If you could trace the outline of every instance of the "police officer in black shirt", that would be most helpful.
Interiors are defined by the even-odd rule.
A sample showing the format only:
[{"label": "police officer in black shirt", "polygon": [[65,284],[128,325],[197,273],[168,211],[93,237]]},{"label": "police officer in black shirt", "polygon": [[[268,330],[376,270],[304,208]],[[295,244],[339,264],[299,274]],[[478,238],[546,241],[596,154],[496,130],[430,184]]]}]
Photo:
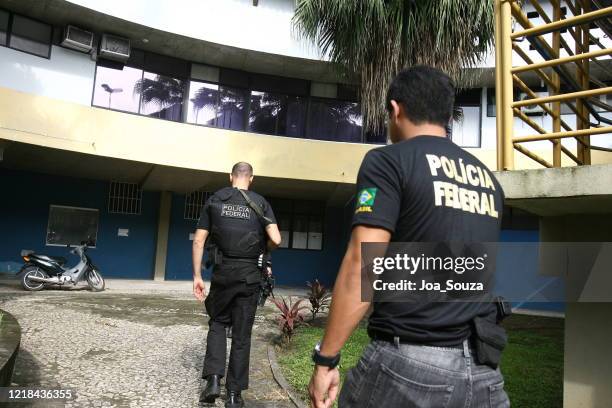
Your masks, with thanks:
[{"label": "police officer in black shirt", "polygon": [[[220,394],[220,379],[225,375],[226,353],[226,327],[233,327],[231,350],[225,385],[227,393],[226,407],[236,408],[244,406],[240,391],[248,388],[248,378],[251,332],[256,310],[261,280],[261,271],[258,265],[258,259],[266,249],[271,250],[280,244],[281,238],[271,206],[262,196],[248,190],[253,178],[252,165],[240,161],[233,166],[230,176],[231,187],[224,188],[214,193],[205,204],[202,210],[193,241],[193,289],[195,297],[200,301],[205,300],[206,311],[210,317],[206,351],[202,376],[208,382],[199,400],[212,404]],[[212,274],[210,291],[208,295],[201,274],[204,245],[208,237],[208,255],[214,265]],[[259,212],[252,207],[259,206]],[[242,194],[247,194],[248,201]]]},{"label": "police officer in black shirt", "polygon": [[[332,304],[324,336],[313,352],[315,367],[309,388],[310,397],[315,408],[330,407],[339,392],[339,375],[336,367],[340,359],[340,350],[371,305],[361,298],[361,244],[369,242],[494,242],[499,240],[504,195],[499,184],[483,163],[448,139],[446,127],[451,119],[456,91],[450,78],[439,70],[424,66],[416,66],[400,72],[392,82],[387,94],[388,130],[392,144],[371,150],[364,158],[358,174],[356,202],[351,238],[334,287]],[[471,342],[474,319],[481,318],[495,325],[496,308],[492,302],[373,302],[367,331],[372,340],[355,368],[348,372],[339,400],[339,407],[462,407],[509,407],[500,371],[478,361]]]}]

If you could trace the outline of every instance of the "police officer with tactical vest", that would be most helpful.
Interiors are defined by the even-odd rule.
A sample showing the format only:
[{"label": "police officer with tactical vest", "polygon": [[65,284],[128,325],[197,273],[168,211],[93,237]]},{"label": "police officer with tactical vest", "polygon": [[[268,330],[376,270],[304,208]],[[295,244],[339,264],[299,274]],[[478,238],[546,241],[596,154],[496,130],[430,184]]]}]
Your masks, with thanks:
[{"label": "police officer with tactical vest", "polygon": [[[248,378],[251,332],[261,288],[262,274],[262,254],[277,247],[282,241],[271,206],[263,197],[256,193],[248,190],[253,180],[253,167],[245,162],[239,162],[233,166],[230,176],[231,187],[221,188],[209,198],[202,209],[193,242],[193,293],[199,301],[205,301],[206,311],[210,317],[206,351],[202,376],[206,381],[206,386],[200,397],[200,402],[213,403],[220,394],[220,379],[225,376],[226,354],[226,328],[233,327],[232,343],[225,385],[227,392],[226,408],[237,408],[245,406],[240,392],[248,388]],[[205,242],[209,261],[213,266],[210,291],[207,295],[201,273]],[[270,273],[263,260],[265,273]]]}]

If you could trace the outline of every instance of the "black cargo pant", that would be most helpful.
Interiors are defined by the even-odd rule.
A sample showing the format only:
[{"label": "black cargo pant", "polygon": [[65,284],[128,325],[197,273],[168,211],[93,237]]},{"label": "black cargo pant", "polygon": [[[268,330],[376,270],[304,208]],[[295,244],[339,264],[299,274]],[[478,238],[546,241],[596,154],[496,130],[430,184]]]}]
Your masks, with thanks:
[{"label": "black cargo pant", "polygon": [[206,308],[210,318],[202,377],[206,378],[210,375],[218,375],[222,377],[225,375],[227,342],[226,335],[226,327],[232,326],[232,342],[225,386],[229,391],[240,391],[248,388],[249,361],[250,357],[251,333],[256,311],[260,285],[258,281],[246,284],[245,276],[258,276],[259,272],[256,265],[243,263],[232,263],[218,266],[214,271],[210,291],[206,303]]}]

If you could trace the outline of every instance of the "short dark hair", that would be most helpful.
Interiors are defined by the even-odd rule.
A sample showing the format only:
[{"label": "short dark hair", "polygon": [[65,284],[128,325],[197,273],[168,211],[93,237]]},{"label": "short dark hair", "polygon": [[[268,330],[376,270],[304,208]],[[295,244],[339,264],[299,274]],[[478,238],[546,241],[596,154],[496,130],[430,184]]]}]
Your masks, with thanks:
[{"label": "short dark hair", "polygon": [[439,69],[423,65],[418,65],[400,71],[392,81],[387,92],[386,105],[388,111],[392,112],[391,100],[395,100],[399,104],[403,106],[406,115],[410,121],[416,124],[430,123],[446,127],[452,116],[455,97],[455,87],[450,77]]},{"label": "short dark hair", "polygon": [[253,174],[253,168],[249,163],[245,162],[239,162],[235,164],[234,164],[232,168],[232,175],[238,177],[251,177]]}]

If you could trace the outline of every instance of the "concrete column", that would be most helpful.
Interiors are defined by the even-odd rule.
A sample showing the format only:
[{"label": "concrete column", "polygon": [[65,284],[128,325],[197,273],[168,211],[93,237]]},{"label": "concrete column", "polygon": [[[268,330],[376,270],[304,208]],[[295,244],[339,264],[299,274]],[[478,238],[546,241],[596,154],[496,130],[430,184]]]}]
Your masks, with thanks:
[{"label": "concrete column", "polygon": [[168,241],[171,213],[172,193],[164,190],[160,195],[160,199],[158,223],[157,237],[155,261],[154,276],[154,281],[164,281],[165,279]]},{"label": "concrete column", "polygon": [[[564,272],[569,296],[587,292],[591,296],[599,297],[599,301],[566,303],[564,367],[564,408],[608,408],[612,399],[612,388],[610,384],[612,377],[612,354],[609,347],[612,342],[612,303],[607,303],[606,299],[612,291],[609,275],[610,263],[610,255],[606,252],[595,251],[591,259],[583,259]],[[541,222],[541,241],[564,242],[612,242],[612,215],[608,214],[589,215],[585,214],[577,214],[557,217],[542,217]],[[586,252],[583,257],[590,255]],[[601,294],[609,293],[606,297]]]}]

